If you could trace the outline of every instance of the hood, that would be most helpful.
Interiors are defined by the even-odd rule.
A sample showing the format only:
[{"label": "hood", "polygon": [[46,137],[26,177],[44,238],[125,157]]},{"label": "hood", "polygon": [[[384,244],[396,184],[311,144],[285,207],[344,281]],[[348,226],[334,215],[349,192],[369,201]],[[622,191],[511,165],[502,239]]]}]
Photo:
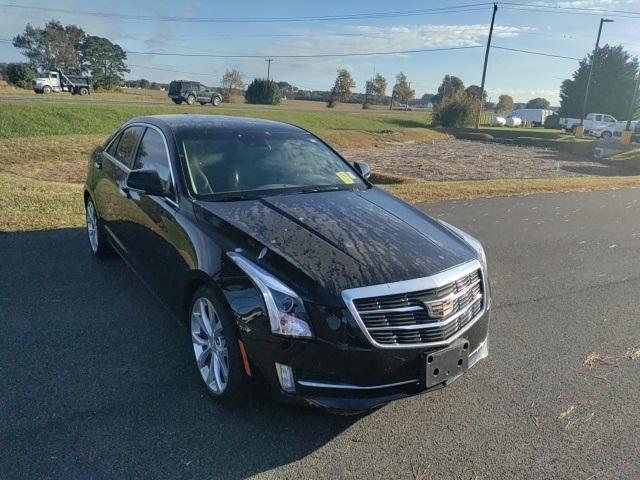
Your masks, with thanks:
[{"label": "hood", "polygon": [[[476,254],[472,248],[437,222],[392,196],[374,187],[365,191],[340,191],[274,196],[235,202],[197,202],[200,206],[221,220],[263,245],[332,294],[338,294],[345,289],[430,276],[475,258]],[[267,255],[261,260],[251,259],[277,275],[278,267],[271,256]]]}]

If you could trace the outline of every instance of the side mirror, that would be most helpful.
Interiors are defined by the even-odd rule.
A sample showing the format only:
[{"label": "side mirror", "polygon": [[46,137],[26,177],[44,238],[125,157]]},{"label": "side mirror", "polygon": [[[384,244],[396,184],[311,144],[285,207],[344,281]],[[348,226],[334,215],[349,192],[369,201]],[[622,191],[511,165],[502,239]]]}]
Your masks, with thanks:
[{"label": "side mirror", "polygon": [[149,169],[131,170],[127,177],[126,184],[129,189],[136,190],[150,195],[163,196],[167,196],[166,190],[156,170]]},{"label": "side mirror", "polygon": [[365,162],[354,162],[354,166],[362,176],[366,179],[370,178],[371,171],[370,166]]}]

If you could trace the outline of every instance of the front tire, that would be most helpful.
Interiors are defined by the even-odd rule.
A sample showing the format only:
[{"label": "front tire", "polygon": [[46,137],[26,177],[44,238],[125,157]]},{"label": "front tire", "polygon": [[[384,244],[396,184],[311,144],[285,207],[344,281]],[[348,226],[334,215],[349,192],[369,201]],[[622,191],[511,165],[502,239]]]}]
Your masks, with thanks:
[{"label": "front tire", "polygon": [[612,133],[608,131],[604,131],[601,135],[601,138],[606,138],[604,139],[610,138],[612,137]]},{"label": "front tire", "polygon": [[220,105],[221,101],[221,98],[219,96],[215,96],[212,98],[212,102],[213,106],[217,106]]},{"label": "front tire", "polygon": [[86,203],[86,221],[87,233],[89,241],[90,250],[93,255],[98,258],[106,258],[111,254],[111,250],[110,246],[106,240],[106,235],[103,228],[100,224],[95,206],[92,199],[90,197]]},{"label": "front tire", "polygon": [[216,400],[227,403],[238,403],[246,399],[249,386],[249,377],[245,374],[232,314],[223,298],[212,288],[208,286],[202,286],[194,294],[189,312],[188,325],[188,330],[191,337],[196,367],[208,391]]},{"label": "front tire", "polygon": [[195,97],[193,95],[189,95],[186,100],[187,104],[189,105],[193,105],[195,102]]},{"label": "front tire", "polygon": [[81,89],[80,87],[79,94],[82,96],[88,95],[89,91],[86,87],[82,87]]},{"label": "front tire", "polygon": [[44,86],[42,90],[43,94],[50,94],[52,90],[50,86],[46,85],[47,86]]}]

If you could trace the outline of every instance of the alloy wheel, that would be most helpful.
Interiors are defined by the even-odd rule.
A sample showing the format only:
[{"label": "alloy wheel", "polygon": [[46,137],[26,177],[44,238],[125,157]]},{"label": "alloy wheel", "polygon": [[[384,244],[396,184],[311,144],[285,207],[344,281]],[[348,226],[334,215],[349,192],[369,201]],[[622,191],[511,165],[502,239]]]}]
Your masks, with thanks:
[{"label": "alloy wheel", "polygon": [[194,302],[191,313],[191,335],[196,362],[201,375],[208,388],[214,393],[219,395],[223,393],[228,385],[229,375],[229,355],[222,323],[219,316],[210,300],[204,297],[200,297]]},{"label": "alloy wheel", "polygon": [[96,211],[92,201],[88,200],[86,207],[86,219],[87,231],[91,248],[93,253],[97,253],[98,249],[98,227]]}]

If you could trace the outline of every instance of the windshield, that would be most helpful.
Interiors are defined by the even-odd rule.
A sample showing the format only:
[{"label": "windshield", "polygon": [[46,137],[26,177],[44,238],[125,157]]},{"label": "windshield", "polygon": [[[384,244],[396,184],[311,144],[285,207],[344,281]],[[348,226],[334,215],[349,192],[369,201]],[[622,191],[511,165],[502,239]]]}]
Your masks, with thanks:
[{"label": "windshield", "polygon": [[260,130],[238,131],[224,131],[207,129],[187,133],[181,140],[185,155],[190,183],[195,194],[199,196],[233,197],[272,194],[276,191],[314,191],[361,188],[365,184],[348,164],[314,136],[305,132],[272,132]]}]

